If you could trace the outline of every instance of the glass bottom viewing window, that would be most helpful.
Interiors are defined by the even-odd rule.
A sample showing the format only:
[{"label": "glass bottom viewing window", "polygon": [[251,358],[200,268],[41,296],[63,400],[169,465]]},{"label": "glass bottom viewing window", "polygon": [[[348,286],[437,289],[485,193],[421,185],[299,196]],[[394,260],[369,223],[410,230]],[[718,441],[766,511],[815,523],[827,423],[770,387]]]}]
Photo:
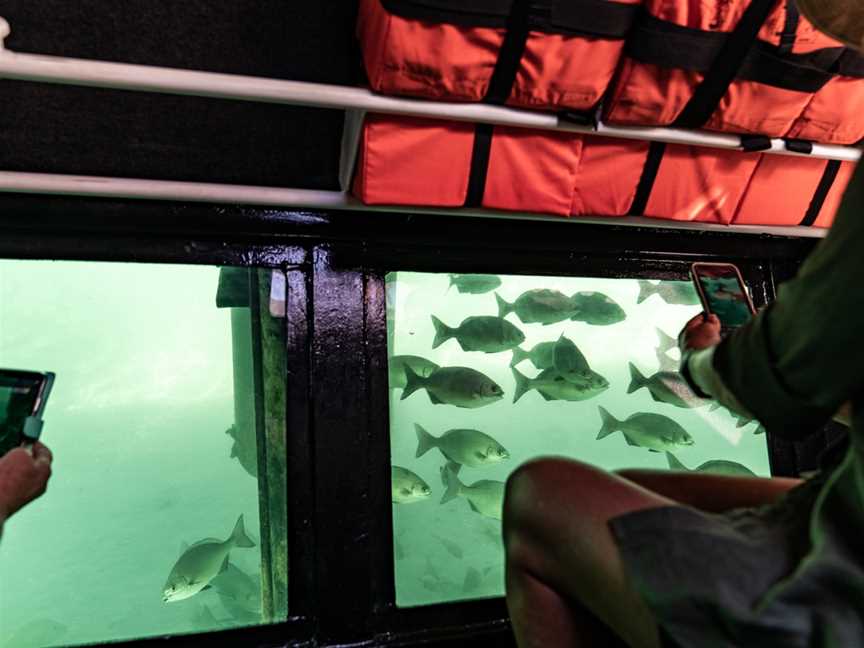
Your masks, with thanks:
[{"label": "glass bottom viewing window", "polygon": [[609,470],[628,468],[674,469],[734,475],[771,476],[764,428],[694,395],[679,377],[676,338],[684,323],[702,310],[693,285],[685,281],[532,276],[466,275],[396,272],[386,275],[387,294],[394,555],[397,606],[403,607],[504,595],[504,559],[501,532],[501,511],[506,478],[517,466],[533,458],[552,455],[575,459]]}]

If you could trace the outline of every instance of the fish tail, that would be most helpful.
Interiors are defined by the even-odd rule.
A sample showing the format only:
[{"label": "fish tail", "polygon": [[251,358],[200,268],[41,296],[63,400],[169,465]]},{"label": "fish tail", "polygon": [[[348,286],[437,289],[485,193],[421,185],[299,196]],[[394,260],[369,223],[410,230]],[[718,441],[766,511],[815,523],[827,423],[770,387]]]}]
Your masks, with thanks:
[{"label": "fish tail", "polygon": [[631,361],[629,365],[631,380],[629,387],[628,385],[627,393],[629,394],[643,387],[647,382],[645,377]]},{"label": "fish tail", "polygon": [[515,367],[510,367],[516,382],[514,394],[513,403],[516,403],[525,393],[531,389],[531,379],[520,373]]},{"label": "fish tail", "polygon": [[446,484],[446,490],[441,499],[440,504],[443,504],[457,497],[461,493],[462,484],[455,473],[448,466],[444,466],[443,471],[443,477]]},{"label": "fish tail", "polygon": [[515,347],[512,351],[512,358],[509,366],[514,367],[521,362],[529,358],[529,353],[525,351],[519,347]]},{"label": "fish tail", "polygon": [[646,299],[657,292],[657,287],[653,284],[648,281],[644,280],[638,280],[640,290],[639,294],[637,298],[637,304],[642,303]]},{"label": "fish tail", "polygon": [[417,451],[416,449],[415,457],[420,457],[433,448],[436,447],[436,438],[425,430],[423,427],[415,423],[415,430],[418,441]]},{"label": "fish tail", "polygon": [[411,367],[406,364],[404,367],[406,376],[406,385],[403,389],[400,400],[404,400],[410,395],[419,389],[423,388],[425,386],[426,380],[411,369]]},{"label": "fish tail", "polygon": [[659,340],[658,352],[664,354],[670,350],[677,348],[677,340],[667,334],[657,326],[656,330]]},{"label": "fish tail", "polygon": [[513,311],[514,305],[507,302],[496,292],[495,294],[496,300],[498,307],[498,317],[503,318],[508,314]]},{"label": "fish tail", "polygon": [[234,545],[238,547],[252,547],[256,546],[254,541],[249,538],[244,528],[243,515],[241,514],[238,518],[231,536],[234,542]]},{"label": "fish tail", "polygon": [[455,330],[449,327],[432,314],[431,318],[435,329],[435,337],[432,345],[432,349],[436,348],[446,341],[454,336]]},{"label": "fish tail", "polygon": [[619,430],[620,422],[605,409],[601,406],[597,406],[602,420],[602,425],[596,439],[599,440]]},{"label": "fish tail", "polygon": [[670,469],[674,470],[685,471],[689,471],[672,453],[666,452],[667,461]]}]

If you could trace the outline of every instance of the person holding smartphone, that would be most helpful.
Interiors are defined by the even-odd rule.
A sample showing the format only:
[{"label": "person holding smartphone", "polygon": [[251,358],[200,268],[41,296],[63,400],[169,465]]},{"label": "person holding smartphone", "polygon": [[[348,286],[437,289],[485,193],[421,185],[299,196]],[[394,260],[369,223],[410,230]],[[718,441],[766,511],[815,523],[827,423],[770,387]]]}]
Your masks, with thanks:
[{"label": "person holding smartphone", "polygon": [[[679,338],[682,354],[681,371],[692,387],[742,415],[759,419],[769,435],[795,441],[818,431],[833,417],[850,425],[848,439],[816,475],[808,479],[758,478],[636,470],[612,474],[576,461],[555,458],[535,460],[518,468],[507,481],[503,520],[506,561],[507,602],[514,632],[520,647],[620,645],[621,640],[633,648],[742,646],[819,648],[864,646],[864,355],[864,258],[864,165],[858,165],[829,234],[806,260],[795,279],[781,286],[774,302],[723,337],[717,315],[697,316],[686,325]],[[864,43],[864,4],[847,0],[797,0],[796,6],[818,28],[859,51]]]}]

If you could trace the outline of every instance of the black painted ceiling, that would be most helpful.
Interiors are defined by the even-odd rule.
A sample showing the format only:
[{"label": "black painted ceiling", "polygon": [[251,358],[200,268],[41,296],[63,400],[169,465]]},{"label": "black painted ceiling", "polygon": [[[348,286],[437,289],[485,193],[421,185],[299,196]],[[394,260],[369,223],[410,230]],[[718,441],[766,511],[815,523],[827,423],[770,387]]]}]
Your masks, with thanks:
[{"label": "black painted ceiling", "polygon": [[[254,103],[0,80],[0,170],[79,174],[328,189],[336,189],[342,124],[342,112],[304,109]],[[2,0],[0,13],[13,27],[5,45],[12,51],[341,84],[355,84],[362,74],[354,34],[356,0],[68,0]]]}]

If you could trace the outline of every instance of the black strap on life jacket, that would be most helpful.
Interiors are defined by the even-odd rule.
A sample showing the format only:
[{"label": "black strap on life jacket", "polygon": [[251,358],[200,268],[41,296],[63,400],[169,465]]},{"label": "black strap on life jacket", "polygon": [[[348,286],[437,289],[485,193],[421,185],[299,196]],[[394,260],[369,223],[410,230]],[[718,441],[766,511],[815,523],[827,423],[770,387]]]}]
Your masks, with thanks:
[{"label": "black strap on life jacket", "polygon": [[[545,11],[532,11],[531,29],[540,32],[614,39],[621,39],[626,36],[639,11],[638,5],[608,0],[540,0],[533,3],[545,6]],[[381,0],[382,6],[390,13],[403,18],[468,27],[506,28],[518,0]]]},{"label": "black strap on life jacket", "polygon": [[822,210],[825,201],[835,181],[841,166],[841,161],[837,160],[829,160],[826,164],[825,169],[809,206],[803,218],[800,223],[801,226],[812,226]]},{"label": "black strap on life jacket", "polygon": [[800,14],[794,0],[786,0],[785,6],[786,14],[784,27],[779,36],[779,43],[778,50],[781,55],[788,55],[792,53],[797,34],[797,30],[800,20]]},{"label": "black strap on life jacket", "polygon": [[[750,4],[720,50],[710,69],[679,116],[673,123],[673,127],[686,128],[700,128],[708,121],[726,92],[730,84],[734,80],[753,45],[757,38],[758,32],[778,0],[751,0]],[[682,58],[686,58],[687,54],[682,52]]]},{"label": "black strap on life jacket", "polygon": [[663,157],[666,150],[666,143],[653,141],[650,144],[646,160],[643,167],[643,171],[636,189],[633,202],[628,212],[630,216],[640,216],[644,215],[647,204],[653,190]]},{"label": "black strap on life jacket", "polygon": [[[513,0],[506,17],[505,34],[487,91],[482,102],[503,106],[510,96],[524,51],[529,33],[533,31],[591,34],[595,36],[614,38],[623,38],[629,30],[636,15],[637,6],[603,0],[579,0],[563,2],[559,0]],[[494,127],[489,124],[476,124],[468,186],[463,206],[468,207],[480,207],[484,197]],[[423,0],[424,4],[428,2],[461,6],[463,2],[454,3],[447,0]],[[408,4],[420,4],[420,0],[416,0]]]},{"label": "black strap on life jacket", "polygon": [[[635,60],[668,68],[674,68],[709,74],[729,41],[731,34],[693,29],[662,20],[647,14],[636,26],[626,46],[626,54]],[[851,55],[846,55],[843,48],[827,48],[804,54],[783,54],[783,47],[757,40],[747,52],[736,71],[735,78],[754,81],[781,88],[803,92],[817,92],[832,78],[841,61],[845,61],[847,69],[852,70],[858,61]],[[864,57],[862,59],[862,72],[864,72]]]}]

